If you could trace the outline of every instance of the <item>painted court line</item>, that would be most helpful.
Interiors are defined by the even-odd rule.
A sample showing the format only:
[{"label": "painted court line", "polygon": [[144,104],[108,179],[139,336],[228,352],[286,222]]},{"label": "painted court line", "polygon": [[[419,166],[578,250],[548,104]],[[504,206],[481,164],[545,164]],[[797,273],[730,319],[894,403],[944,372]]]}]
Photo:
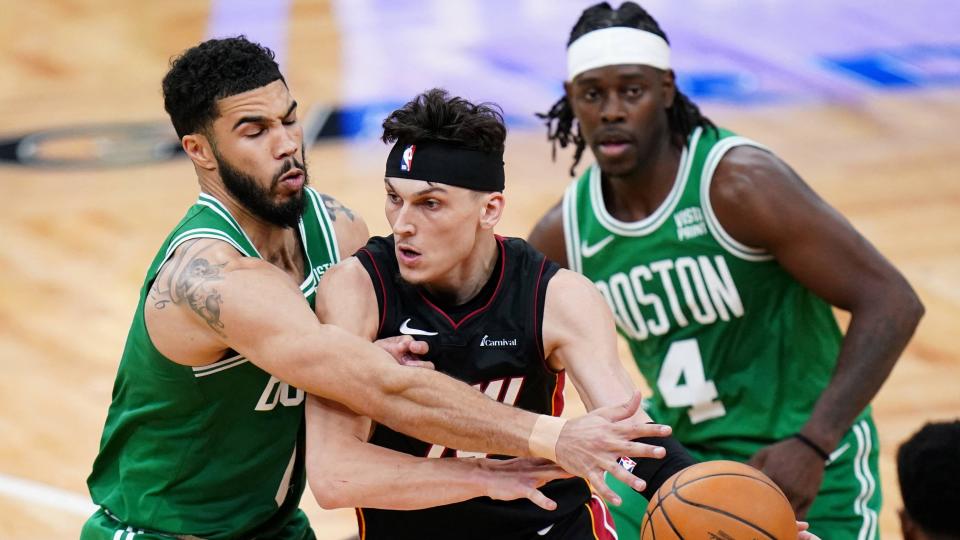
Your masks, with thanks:
[{"label": "painted court line", "polygon": [[32,504],[53,508],[78,515],[88,516],[94,513],[97,508],[90,500],[88,496],[82,496],[78,494],[31,480],[11,476],[0,473],[0,495]]}]

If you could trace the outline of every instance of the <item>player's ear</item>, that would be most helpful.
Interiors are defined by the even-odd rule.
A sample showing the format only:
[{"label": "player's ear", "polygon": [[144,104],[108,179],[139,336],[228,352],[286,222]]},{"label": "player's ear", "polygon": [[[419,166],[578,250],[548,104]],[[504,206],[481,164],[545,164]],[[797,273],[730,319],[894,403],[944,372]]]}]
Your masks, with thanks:
[{"label": "player's ear", "polygon": [[501,219],[505,204],[505,200],[502,192],[492,192],[483,195],[483,204],[480,208],[480,224],[483,229],[492,229]]},{"label": "player's ear", "polygon": [[674,102],[676,94],[675,75],[673,69],[668,69],[663,73],[662,80],[663,98],[664,108],[670,108]]},{"label": "player's ear", "polygon": [[195,165],[203,169],[210,170],[214,170],[217,166],[217,162],[213,152],[212,146],[208,137],[201,133],[193,133],[184,136],[181,140],[181,144],[183,149],[187,155],[193,161]]}]

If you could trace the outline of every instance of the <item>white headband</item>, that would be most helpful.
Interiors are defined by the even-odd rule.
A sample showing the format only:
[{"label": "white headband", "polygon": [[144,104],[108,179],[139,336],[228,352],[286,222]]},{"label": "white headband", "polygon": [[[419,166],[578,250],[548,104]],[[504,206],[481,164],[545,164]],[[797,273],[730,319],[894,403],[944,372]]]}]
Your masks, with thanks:
[{"label": "white headband", "polygon": [[567,54],[568,81],[572,81],[578,75],[588,70],[611,65],[636,64],[648,65],[663,70],[670,69],[670,49],[668,43],[661,37],[650,32],[628,27],[611,27],[586,33],[568,46]]}]

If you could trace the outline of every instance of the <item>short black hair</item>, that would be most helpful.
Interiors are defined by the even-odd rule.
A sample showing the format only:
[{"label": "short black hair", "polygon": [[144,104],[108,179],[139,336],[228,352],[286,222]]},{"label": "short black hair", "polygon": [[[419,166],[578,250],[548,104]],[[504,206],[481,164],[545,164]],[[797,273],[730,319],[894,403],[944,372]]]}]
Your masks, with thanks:
[{"label": "short black hair", "polygon": [[248,40],[242,36],[207,40],[187,50],[181,55],[173,59],[162,84],[165,108],[179,137],[194,133],[207,131],[210,125],[219,115],[217,100],[258,88],[277,80],[285,81],[276,62],[274,53],[268,48]]},{"label": "short black hair", "polygon": [[900,487],[905,508],[913,520],[926,532],[941,538],[960,539],[960,521],[954,513],[960,506],[960,492],[956,484],[960,476],[960,419],[949,422],[928,423],[901,446],[897,453],[897,464]]},{"label": "short black hair", "polygon": [[[639,5],[633,2],[625,2],[614,10],[608,2],[603,2],[585,9],[571,31],[568,41],[568,46],[585,34],[597,30],[614,27],[624,27],[640,29],[661,36],[669,45],[669,40],[655,19]],[[545,119],[548,130],[548,140],[553,141],[553,152],[555,157],[557,144],[564,148],[571,142],[575,145],[574,161],[569,172],[573,176],[585,148],[585,142],[580,134],[578,125],[575,134],[572,130],[575,118],[572,108],[564,95],[545,113],[537,113],[538,117]],[[699,108],[685,95],[678,88],[672,105],[667,109],[668,123],[671,134],[671,143],[681,148],[690,134],[698,125],[715,129],[714,124],[700,112]]]},{"label": "short black hair", "polygon": [[505,145],[506,128],[501,107],[492,103],[475,104],[461,97],[451,97],[444,89],[434,88],[420,94],[400,108],[392,112],[383,122],[382,141],[386,143],[400,142],[402,144],[411,144],[427,140],[451,143],[459,147],[491,153],[503,153]]}]

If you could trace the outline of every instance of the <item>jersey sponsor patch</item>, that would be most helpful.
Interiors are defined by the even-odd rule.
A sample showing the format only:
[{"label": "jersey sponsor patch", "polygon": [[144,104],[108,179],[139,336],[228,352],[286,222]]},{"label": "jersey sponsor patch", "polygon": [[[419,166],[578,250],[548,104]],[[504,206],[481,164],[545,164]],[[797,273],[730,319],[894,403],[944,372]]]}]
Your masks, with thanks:
[{"label": "jersey sponsor patch", "polygon": [[492,337],[486,334],[480,339],[480,347],[491,348],[501,348],[514,347],[518,346],[518,337],[506,337],[504,336]]}]

